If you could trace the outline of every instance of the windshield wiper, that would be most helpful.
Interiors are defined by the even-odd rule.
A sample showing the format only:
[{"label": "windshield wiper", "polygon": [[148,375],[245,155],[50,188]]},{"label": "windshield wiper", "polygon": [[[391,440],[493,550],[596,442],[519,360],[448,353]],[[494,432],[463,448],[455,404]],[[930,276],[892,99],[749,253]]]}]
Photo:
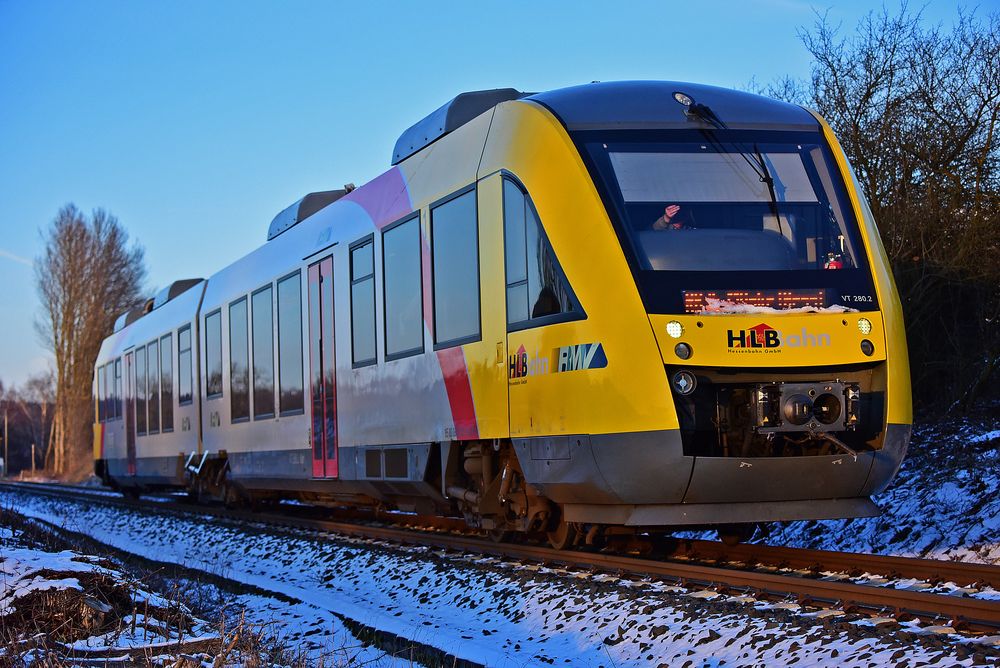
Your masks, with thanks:
[{"label": "windshield wiper", "polygon": [[[732,142],[738,153],[751,168],[762,183],[767,184],[770,200],[769,205],[776,222],[779,234],[784,235],[782,228],[774,184],[774,180],[756,143],[754,145],[753,157],[756,159],[752,160],[748,154],[738,143]],[[715,134],[715,129],[729,130],[726,124],[706,105],[698,103],[691,99],[690,105],[686,105],[685,112],[688,116],[693,116],[713,127],[702,130],[706,136],[720,154],[729,153]]]},{"label": "windshield wiper", "polygon": [[778,229],[779,234],[784,235],[780,218],[774,183],[774,179],[770,172],[756,142],[754,145],[755,155],[759,164],[760,170],[758,173],[759,178],[767,185],[770,198],[770,205],[771,211],[774,216]]}]

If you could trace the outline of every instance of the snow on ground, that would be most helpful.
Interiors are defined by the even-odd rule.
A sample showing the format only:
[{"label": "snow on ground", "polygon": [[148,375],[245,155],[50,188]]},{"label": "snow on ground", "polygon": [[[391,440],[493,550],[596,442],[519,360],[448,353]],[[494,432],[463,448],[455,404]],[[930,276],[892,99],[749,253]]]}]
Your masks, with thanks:
[{"label": "snow on ground", "polygon": [[371,541],[233,525],[207,517],[178,516],[164,513],[132,514],[122,509],[3,491],[0,505],[14,505],[19,511],[130,552],[199,569],[297,601],[315,615],[314,627],[305,625],[303,618],[285,620],[284,630],[293,642],[329,623],[321,620],[323,611],[430,646],[463,659],[493,666],[555,665],[588,666],[721,666],[725,665],[878,666],[908,661],[907,665],[1000,665],[999,637],[985,643],[958,641],[911,626],[852,621],[854,617],[800,609],[793,603],[762,603],[751,598],[690,591],[654,581],[633,581],[610,575],[594,575],[420,548],[400,548]]},{"label": "snow on ground", "polygon": [[8,527],[0,529],[0,626],[3,630],[0,647],[0,665],[28,665],[35,661],[47,664],[50,651],[57,656],[112,657],[147,656],[173,646],[174,650],[191,652],[219,646],[220,636],[208,623],[193,616],[187,606],[145,589],[105,560],[67,550],[52,552],[27,545]]},{"label": "snow on ground", "polygon": [[[1000,417],[961,419],[915,427],[907,456],[897,477],[888,489],[874,498],[883,513],[879,518],[791,523],[772,527],[762,541],[768,544],[856,552],[865,552],[1000,564]],[[1000,405],[991,412],[1000,416]]]}]

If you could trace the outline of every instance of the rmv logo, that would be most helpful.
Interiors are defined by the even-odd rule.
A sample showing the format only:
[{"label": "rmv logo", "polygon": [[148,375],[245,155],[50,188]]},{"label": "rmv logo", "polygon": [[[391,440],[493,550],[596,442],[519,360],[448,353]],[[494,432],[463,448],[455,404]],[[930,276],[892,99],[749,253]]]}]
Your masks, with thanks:
[{"label": "rmv logo", "polygon": [[556,371],[561,372],[608,367],[608,361],[600,342],[559,347],[558,352],[558,361]]}]

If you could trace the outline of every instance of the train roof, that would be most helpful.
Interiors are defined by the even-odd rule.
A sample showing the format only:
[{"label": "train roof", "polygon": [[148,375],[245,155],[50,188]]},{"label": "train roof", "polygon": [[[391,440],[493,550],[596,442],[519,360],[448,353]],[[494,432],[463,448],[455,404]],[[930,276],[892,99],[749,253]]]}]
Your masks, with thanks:
[{"label": "train roof", "polygon": [[458,95],[404,131],[395,144],[391,164],[395,165],[447,134],[501,103],[522,98],[531,94],[511,88],[495,89],[464,92]]},{"label": "train roof", "polygon": [[814,130],[819,126],[814,117],[802,107],[751,93],[701,84],[666,81],[626,81],[622,82],[597,82],[533,94],[526,99],[542,104],[558,117],[569,130],[608,129],[675,129],[692,127],[692,116],[686,113],[688,107],[678,99],[678,93],[699,104],[707,106],[728,127],[738,129],[779,129]]}]

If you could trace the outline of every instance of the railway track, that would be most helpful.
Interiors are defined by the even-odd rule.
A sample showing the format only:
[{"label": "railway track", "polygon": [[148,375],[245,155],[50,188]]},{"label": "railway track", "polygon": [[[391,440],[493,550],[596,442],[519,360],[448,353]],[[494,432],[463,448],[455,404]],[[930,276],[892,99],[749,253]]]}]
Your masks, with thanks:
[{"label": "railway track", "polygon": [[[904,619],[915,618],[966,633],[980,634],[1000,632],[1000,601],[969,597],[962,589],[948,593],[921,591],[921,587],[895,588],[888,579],[875,584],[861,584],[840,578],[814,577],[828,572],[880,574],[888,578],[916,579],[928,584],[952,582],[961,587],[974,584],[981,586],[1000,582],[1000,566],[755,545],[726,546],[708,541],[677,541],[667,560],[636,557],[632,555],[563,550],[528,544],[496,543],[480,537],[455,532],[461,523],[436,522],[413,515],[401,523],[424,530],[281,513],[229,510],[219,507],[119,498],[100,489],[25,483],[0,483],[0,486],[50,496],[189,515],[195,513],[231,520],[387,541],[403,545],[418,545],[449,551],[459,551],[633,577],[650,577],[708,590],[749,595],[759,600],[795,601],[801,605],[861,613],[872,617]],[[774,571],[793,568],[793,573]]]}]

